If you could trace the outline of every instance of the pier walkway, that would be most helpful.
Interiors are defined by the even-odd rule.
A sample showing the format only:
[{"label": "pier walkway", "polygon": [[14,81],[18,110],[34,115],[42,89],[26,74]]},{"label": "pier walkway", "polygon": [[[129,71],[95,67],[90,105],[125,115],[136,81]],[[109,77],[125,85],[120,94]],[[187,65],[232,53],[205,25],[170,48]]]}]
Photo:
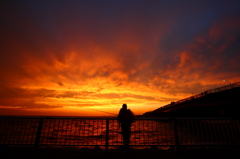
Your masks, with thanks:
[{"label": "pier walkway", "polygon": [[81,149],[77,150],[71,149],[51,149],[53,150],[46,149],[35,151],[31,151],[24,149],[10,149],[6,150],[0,149],[0,159],[14,159],[18,158],[31,159],[84,159],[139,159],[239,159],[240,157],[239,148],[228,148],[226,149],[200,149],[182,150],[177,152],[170,150],[161,150],[141,149],[137,149],[131,150],[129,156],[124,155],[122,151],[118,150],[109,150],[109,153],[105,153],[104,151],[98,151],[90,149],[81,150]]}]

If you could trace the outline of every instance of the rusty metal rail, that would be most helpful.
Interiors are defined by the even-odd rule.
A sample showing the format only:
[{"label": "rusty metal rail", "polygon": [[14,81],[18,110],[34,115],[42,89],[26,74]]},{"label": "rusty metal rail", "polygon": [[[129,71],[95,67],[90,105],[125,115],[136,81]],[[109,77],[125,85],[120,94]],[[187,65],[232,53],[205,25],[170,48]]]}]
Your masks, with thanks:
[{"label": "rusty metal rail", "polygon": [[[30,145],[36,149],[40,146],[104,146],[106,150],[110,147],[123,146],[121,132],[116,118],[89,118],[67,117],[0,117],[0,145]],[[239,121],[231,118],[137,118],[132,125],[131,130],[132,132],[130,141],[130,146],[173,146],[177,147],[182,146],[240,146],[240,126]]]}]

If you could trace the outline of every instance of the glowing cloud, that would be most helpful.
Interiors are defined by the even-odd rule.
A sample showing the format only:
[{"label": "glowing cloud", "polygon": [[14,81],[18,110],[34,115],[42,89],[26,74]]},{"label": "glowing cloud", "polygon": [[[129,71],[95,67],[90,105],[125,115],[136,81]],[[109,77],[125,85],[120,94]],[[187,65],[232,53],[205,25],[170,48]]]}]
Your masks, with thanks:
[{"label": "glowing cloud", "polygon": [[12,2],[4,1],[1,5],[1,14],[0,19],[2,23],[0,27],[2,31],[0,49],[1,54],[0,63],[0,115],[106,115],[104,111],[116,114],[123,103],[127,103],[136,114],[140,114],[205,90],[225,85],[221,79],[227,79],[233,82],[239,81],[240,59],[240,48],[239,44],[240,36],[240,18],[238,2],[201,2],[197,3],[189,1],[178,3],[156,1],[152,2],[144,1],[106,1],[102,2],[96,1],[79,1],[74,2],[58,1],[59,3],[31,1]]}]

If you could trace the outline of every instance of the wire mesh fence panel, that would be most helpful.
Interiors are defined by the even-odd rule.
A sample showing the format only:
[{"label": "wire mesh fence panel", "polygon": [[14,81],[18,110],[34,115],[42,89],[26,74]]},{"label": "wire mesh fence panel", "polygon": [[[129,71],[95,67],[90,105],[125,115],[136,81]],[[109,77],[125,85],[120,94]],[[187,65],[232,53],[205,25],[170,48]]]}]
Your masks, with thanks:
[{"label": "wire mesh fence panel", "polygon": [[180,145],[238,145],[240,144],[239,139],[240,132],[238,128],[238,121],[231,119],[179,119],[177,124],[178,128],[179,141]]},{"label": "wire mesh fence panel", "polygon": [[106,124],[105,119],[45,119],[44,121],[43,128],[41,136],[40,144],[45,145],[63,145],[61,146],[68,145],[105,145],[105,140]]},{"label": "wire mesh fence panel", "polygon": [[17,118],[13,118],[7,119],[9,118],[0,118],[0,144],[9,144],[13,145],[22,144],[34,144],[36,136],[37,128],[39,120],[37,119],[30,119],[20,118],[22,119]]},{"label": "wire mesh fence panel", "polygon": [[[66,146],[123,146],[123,139],[121,129],[119,124],[117,118],[56,118],[8,118],[0,117],[0,144],[15,145],[35,145]],[[184,118],[175,118],[177,119],[169,118],[137,118],[131,127],[130,146],[172,146],[176,145],[191,146],[201,145],[203,146],[226,145],[240,145],[240,126],[238,120],[230,119]]]}]

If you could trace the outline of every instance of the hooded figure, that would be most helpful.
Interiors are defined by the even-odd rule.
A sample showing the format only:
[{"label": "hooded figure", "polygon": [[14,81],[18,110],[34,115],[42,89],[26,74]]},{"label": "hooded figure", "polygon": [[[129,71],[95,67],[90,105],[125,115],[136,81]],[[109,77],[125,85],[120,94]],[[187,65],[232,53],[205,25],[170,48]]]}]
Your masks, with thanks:
[{"label": "hooded figure", "polygon": [[131,125],[133,122],[135,117],[133,113],[132,113],[130,109],[127,109],[127,104],[123,104],[122,107],[119,112],[118,116],[118,120],[121,127],[123,139],[124,147],[126,152],[128,152],[129,148],[129,141],[131,134]]}]

